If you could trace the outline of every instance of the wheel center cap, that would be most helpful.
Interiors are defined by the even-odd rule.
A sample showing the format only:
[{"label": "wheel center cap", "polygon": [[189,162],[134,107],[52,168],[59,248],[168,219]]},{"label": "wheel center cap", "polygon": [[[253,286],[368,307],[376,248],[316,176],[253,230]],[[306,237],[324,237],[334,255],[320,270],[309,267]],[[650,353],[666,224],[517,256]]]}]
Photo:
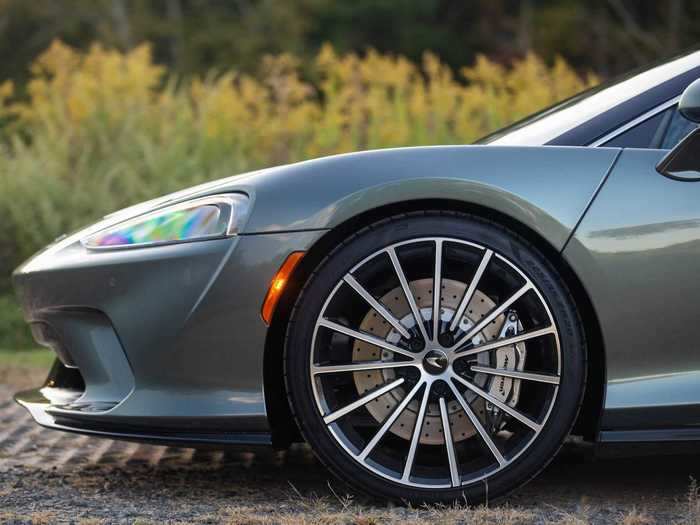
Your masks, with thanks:
[{"label": "wheel center cap", "polygon": [[447,369],[448,363],[447,355],[442,350],[432,350],[425,354],[423,361],[423,365],[426,371],[435,375],[443,373]]}]

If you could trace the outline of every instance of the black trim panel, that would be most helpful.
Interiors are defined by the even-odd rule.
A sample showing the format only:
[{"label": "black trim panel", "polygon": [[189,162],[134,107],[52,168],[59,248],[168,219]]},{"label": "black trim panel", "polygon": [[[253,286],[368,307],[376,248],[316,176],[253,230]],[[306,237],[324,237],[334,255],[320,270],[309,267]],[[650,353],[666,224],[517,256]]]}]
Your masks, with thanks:
[{"label": "black trim panel", "polygon": [[642,443],[677,442],[700,441],[700,427],[695,428],[658,429],[642,430],[600,431],[598,440],[602,443]]}]

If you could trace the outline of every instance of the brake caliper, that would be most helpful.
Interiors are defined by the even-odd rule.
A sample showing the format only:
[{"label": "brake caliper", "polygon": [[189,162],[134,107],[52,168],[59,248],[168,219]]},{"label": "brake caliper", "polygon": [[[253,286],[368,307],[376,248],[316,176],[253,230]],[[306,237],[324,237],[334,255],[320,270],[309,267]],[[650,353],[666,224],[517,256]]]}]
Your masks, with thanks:
[{"label": "brake caliper", "polygon": [[[521,380],[500,376],[492,376],[488,392],[494,397],[512,407],[517,405],[519,399]],[[523,371],[525,362],[526,352],[524,342],[499,348],[495,353],[495,368],[516,371]],[[509,310],[506,315],[498,335],[498,339],[512,337],[523,330],[516,310]],[[500,430],[505,423],[506,414],[493,404],[486,402],[487,421],[493,433]]]}]

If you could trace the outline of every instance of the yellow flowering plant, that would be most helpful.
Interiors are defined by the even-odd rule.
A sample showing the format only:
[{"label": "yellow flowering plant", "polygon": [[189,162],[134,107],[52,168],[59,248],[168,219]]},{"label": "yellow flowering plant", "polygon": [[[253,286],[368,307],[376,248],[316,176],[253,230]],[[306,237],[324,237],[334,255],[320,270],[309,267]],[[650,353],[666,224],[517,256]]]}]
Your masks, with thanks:
[{"label": "yellow flowering plant", "polygon": [[[474,64],[456,73],[436,56],[426,52],[420,65],[403,57],[371,51],[339,55],[330,45],[323,45],[311,66],[303,70],[298,59],[288,54],[263,58],[258,75],[252,76],[226,71],[193,78],[177,78],[154,62],[150,45],[144,43],[127,52],[106,49],[97,43],[82,53],[57,40],[31,66],[31,77],[21,98],[15,98],[12,83],[0,84],[0,120],[3,137],[0,154],[0,271],[5,275],[23,259],[57,235],[81,226],[114,209],[190,185],[251,169],[331,154],[371,148],[435,144],[466,144],[491,131],[598,82],[594,75],[580,76],[559,57],[549,66],[532,53],[506,66],[479,55]],[[1,280],[0,289],[8,290],[8,280]],[[301,73],[311,71],[312,83]]]}]

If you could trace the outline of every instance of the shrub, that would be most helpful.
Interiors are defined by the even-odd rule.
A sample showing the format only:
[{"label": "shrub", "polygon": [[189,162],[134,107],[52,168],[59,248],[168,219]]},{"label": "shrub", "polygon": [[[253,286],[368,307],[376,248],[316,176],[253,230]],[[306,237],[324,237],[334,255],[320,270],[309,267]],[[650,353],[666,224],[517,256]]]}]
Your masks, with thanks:
[{"label": "shrub", "polygon": [[337,55],[329,45],[322,48],[310,70],[314,83],[302,79],[299,61],[287,54],[265,58],[256,77],[229,72],[188,79],[176,78],[154,63],[147,43],[124,54],[95,45],[84,54],[57,41],[33,63],[24,99],[13,100],[11,83],[0,85],[0,122],[5,122],[0,157],[0,293],[8,293],[10,270],[51,239],[123,206],[198,183],[260,167],[352,150],[409,145],[470,143],[478,137],[597,82],[591,74],[582,79],[560,58],[550,67],[532,54],[506,67],[480,55],[473,66],[462,68],[458,75],[428,52],[419,66],[402,57],[377,53]]},{"label": "shrub", "polygon": [[14,297],[10,294],[0,295],[0,350],[5,349],[21,349],[36,346],[31,337],[28,327],[24,321],[20,310],[18,307]]}]

